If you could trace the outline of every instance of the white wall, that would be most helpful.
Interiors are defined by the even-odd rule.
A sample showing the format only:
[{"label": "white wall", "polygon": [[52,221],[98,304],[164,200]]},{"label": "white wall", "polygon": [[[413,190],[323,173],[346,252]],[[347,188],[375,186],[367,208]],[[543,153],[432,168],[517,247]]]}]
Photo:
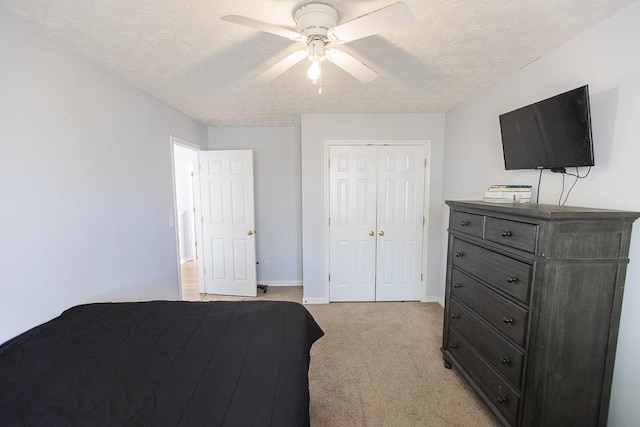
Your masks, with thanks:
[{"label": "white wall", "polygon": [[175,230],[169,227],[169,218],[173,213],[173,191],[169,135],[173,134],[195,142],[206,143],[206,128],[119,79],[111,73],[98,68],[37,34],[0,16],[0,189],[0,342],[55,316],[72,305],[87,302],[177,298],[179,293]]},{"label": "white wall", "polygon": [[[444,151],[444,114],[381,114],[337,115],[302,115],[302,195],[304,300],[308,302],[329,302],[325,290],[326,275],[325,268],[325,229],[326,225],[325,210],[325,140],[429,140],[431,144],[431,156],[429,170],[431,184],[428,217],[428,228],[437,230],[442,222],[442,166]],[[435,296],[439,291],[440,264],[439,253],[441,249],[441,234],[429,231],[428,254],[426,279],[427,283],[427,297]]]},{"label": "white wall", "polygon": [[[274,285],[302,285],[302,270],[301,185],[300,152],[300,130],[296,128],[261,127],[245,128],[223,127],[217,128],[209,127],[209,149],[254,149],[254,168],[256,227],[256,253],[258,262],[257,275],[258,282]],[[266,260],[270,260],[270,267],[266,267]]]},{"label": "white wall", "polygon": [[[446,114],[446,129],[444,191],[444,199],[480,199],[488,185],[498,183],[521,183],[537,185],[538,171],[504,171],[497,115],[585,84],[590,86],[595,161],[596,165],[587,179],[580,181],[572,192],[567,205],[585,206],[640,211],[638,188],[640,180],[640,56],[637,52],[640,38],[640,1],[635,3],[563,45],[483,93]],[[631,261],[628,270],[609,418],[609,426],[639,425],[640,407],[637,400],[640,377],[640,338],[637,327],[640,322],[640,249],[640,223],[636,223],[632,238]],[[561,175],[544,172],[539,202],[556,204],[561,191]],[[440,233],[444,236],[448,214],[444,206]],[[444,293],[444,272],[441,272],[440,282]],[[445,264],[444,237],[441,263]]]}]

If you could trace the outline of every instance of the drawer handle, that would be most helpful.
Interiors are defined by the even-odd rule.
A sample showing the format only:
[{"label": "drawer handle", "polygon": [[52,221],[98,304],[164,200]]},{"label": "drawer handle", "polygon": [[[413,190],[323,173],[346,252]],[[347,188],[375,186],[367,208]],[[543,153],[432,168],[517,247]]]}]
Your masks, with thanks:
[{"label": "drawer handle", "polygon": [[452,349],[454,349],[458,348],[458,344],[454,343],[452,343],[448,346]]},{"label": "drawer handle", "polygon": [[512,235],[513,235],[511,231],[502,231],[501,236],[504,237],[512,237]]},{"label": "drawer handle", "polygon": [[455,288],[461,288],[462,286],[462,284],[460,283],[456,283],[452,286]]},{"label": "drawer handle", "polygon": [[507,324],[513,324],[514,322],[513,318],[508,317],[504,317],[503,320],[504,323]]},{"label": "drawer handle", "polygon": [[506,397],[499,396],[497,399],[499,403],[504,404],[506,404],[508,400]]},{"label": "drawer handle", "polygon": [[511,363],[511,361],[508,357],[504,357],[501,359],[501,363],[506,365]]},{"label": "drawer handle", "polygon": [[463,257],[464,253],[462,252],[456,252],[455,256],[459,258],[462,257]]},{"label": "drawer handle", "polygon": [[461,316],[460,315],[456,313],[452,313],[451,316],[452,319],[457,319]]},{"label": "drawer handle", "polygon": [[518,278],[515,276],[508,276],[506,280],[509,283],[514,283],[518,281]]},{"label": "drawer handle", "polygon": [[469,221],[464,220],[462,221],[461,222],[461,226],[468,226],[470,224]]}]

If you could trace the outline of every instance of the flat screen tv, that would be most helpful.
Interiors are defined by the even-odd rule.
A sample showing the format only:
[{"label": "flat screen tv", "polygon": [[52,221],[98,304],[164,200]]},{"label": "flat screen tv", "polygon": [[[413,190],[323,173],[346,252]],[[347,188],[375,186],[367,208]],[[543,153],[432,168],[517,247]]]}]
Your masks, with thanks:
[{"label": "flat screen tv", "polygon": [[594,161],[588,86],[581,87],[512,111],[499,116],[505,166],[505,170],[526,169],[562,169],[568,167],[593,166]]}]

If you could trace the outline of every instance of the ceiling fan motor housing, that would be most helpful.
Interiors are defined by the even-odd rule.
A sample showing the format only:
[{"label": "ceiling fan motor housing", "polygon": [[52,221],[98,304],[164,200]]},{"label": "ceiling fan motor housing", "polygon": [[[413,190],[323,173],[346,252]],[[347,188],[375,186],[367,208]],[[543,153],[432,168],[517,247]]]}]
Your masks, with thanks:
[{"label": "ceiling fan motor housing", "polygon": [[319,35],[324,41],[327,41],[327,34],[328,30],[336,26],[339,19],[339,15],[336,9],[328,5],[319,3],[311,3],[302,6],[296,10],[294,17],[297,27],[297,31],[305,36],[310,40]]}]

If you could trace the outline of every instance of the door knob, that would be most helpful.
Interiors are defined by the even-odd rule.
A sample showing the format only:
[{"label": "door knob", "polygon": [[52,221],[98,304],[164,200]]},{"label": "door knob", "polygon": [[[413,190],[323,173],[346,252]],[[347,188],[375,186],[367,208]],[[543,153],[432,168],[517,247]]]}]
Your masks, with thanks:
[{"label": "door knob", "polygon": [[372,230],[368,233],[370,237],[371,236],[374,236],[375,234],[376,233]]},{"label": "door knob", "polygon": [[247,235],[248,235],[250,236],[254,234],[254,231],[252,230],[248,230]]},{"label": "door knob", "polygon": [[378,232],[379,237],[380,236],[384,236],[384,230],[383,232],[382,230]]}]

